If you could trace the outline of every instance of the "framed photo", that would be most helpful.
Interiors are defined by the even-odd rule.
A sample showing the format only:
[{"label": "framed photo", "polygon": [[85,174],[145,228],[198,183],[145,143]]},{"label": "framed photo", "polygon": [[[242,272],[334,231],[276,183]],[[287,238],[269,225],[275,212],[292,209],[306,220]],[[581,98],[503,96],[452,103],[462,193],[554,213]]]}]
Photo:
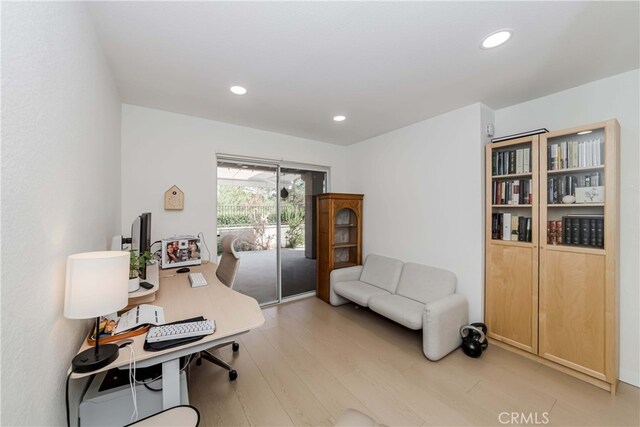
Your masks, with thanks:
[{"label": "framed photo", "polygon": [[180,236],[162,240],[162,246],[161,250],[162,254],[162,269],[172,268],[193,265],[201,265],[200,239],[193,236]]},{"label": "framed photo", "polygon": [[575,190],[576,203],[604,203],[604,186],[599,186],[595,187],[577,187]]}]

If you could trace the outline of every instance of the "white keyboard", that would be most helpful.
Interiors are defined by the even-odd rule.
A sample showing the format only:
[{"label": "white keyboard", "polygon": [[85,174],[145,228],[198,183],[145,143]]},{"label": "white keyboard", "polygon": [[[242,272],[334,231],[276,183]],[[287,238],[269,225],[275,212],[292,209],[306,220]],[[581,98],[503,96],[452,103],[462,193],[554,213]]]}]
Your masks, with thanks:
[{"label": "white keyboard", "polygon": [[198,287],[205,286],[208,284],[202,273],[197,272],[195,273],[190,273],[189,276],[189,280],[191,284],[191,287]]},{"label": "white keyboard", "polygon": [[207,320],[203,321],[200,321],[166,325],[154,326],[149,329],[145,340],[150,343],[184,338],[208,335],[213,333],[215,330],[215,322],[212,320]]}]

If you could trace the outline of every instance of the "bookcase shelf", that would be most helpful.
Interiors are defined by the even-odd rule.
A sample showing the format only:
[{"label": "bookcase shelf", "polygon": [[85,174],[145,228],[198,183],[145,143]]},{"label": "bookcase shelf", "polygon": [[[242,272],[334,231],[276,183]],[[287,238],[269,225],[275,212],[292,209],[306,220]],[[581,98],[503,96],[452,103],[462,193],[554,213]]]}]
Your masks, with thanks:
[{"label": "bookcase shelf", "polygon": [[520,173],[518,174],[496,175],[492,175],[492,179],[510,179],[515,178],[530,177],[533,175],[530,173]]},{"label": "bookcase shelf", "polygon": [[548,244],[541,247],[548,251],[568,252],[575,253],[580,253],[596,255],[606,255],[606,251],[603,249],[595,248],[584,246],[571,245],[559,244]]},{"label": "bookcase shelf", "polygon": [[602,170],[604,169],[604,165],[599,165],[597,166],[577,168],[569,168],[553,170],[548,170],[547,173],[548,175],[561,174],[567,174],[587,172],[594,171]]},{"label": "bookcase shelf", "polygon": [[530,242],[511,241],[496,239],[491,239],[490,244],[501,245],[509,246],[524,247],[530,248],[534,245]]},{"label": "bookcase shelf", "polygon": [[[488,145],[486,149],[486,192],[485,321],[488,327],[488,335],[506,348],[526,351],[546,365],[551,366],[615,393],[617,385],[618,359],[618,317],[619,177],[619,124],[615,119],[604,122]],[[495,204],[494,193],[503,176],[493,176],[496,151],[502,152],[531,147],[531,190],[534,203],[527,205]],[[531,242],[494,240],[496,230],[494,218],[499,213],[504,216],[531,215]],[[563,204],[559,203],[566,195],[582,196],[587,190],[599,202]],[[506,175],[506,179],[522,179]]]},{"label": "bookcase shelf", "polygon": [[591,207],[603,207],[606,205],[603,203],[574,203],[572,204],[547,204],[546,206],[549,208],[572,208]]}]

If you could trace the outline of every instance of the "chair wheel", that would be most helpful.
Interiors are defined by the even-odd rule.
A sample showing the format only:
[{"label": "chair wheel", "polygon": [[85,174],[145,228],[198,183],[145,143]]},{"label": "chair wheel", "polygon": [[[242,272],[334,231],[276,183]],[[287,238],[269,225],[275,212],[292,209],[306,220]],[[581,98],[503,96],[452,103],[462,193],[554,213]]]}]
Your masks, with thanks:
[{"label": "chair wheel", "polygon": [[239,344],[237,342],[233,342],[232,347],[233,352],[237,352],[239,349]]},{"label": "chair wheel", "polygon": [[236,370],[233,370],[229,371],[229,377],[230,381],[232,381],[236,380],[238,375]]}]

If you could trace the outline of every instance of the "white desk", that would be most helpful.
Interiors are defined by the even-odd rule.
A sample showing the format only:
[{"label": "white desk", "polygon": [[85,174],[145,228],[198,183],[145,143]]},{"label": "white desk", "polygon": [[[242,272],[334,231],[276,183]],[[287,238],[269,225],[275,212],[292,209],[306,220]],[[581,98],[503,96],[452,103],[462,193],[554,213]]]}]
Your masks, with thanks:
[{"label": "white desk", "polygon": [[[191,272],[202,272],[208,283],[207,287],[191,288],[187,274],[177,274],[175,269],[159,271],[160,286],[153,304],[163,306],[166,323],[199,316],[214,320],[216,324],[216,332],[198,341],[158,352],[148,352],[143,349],[145,334],[134,337],[133,347],[136,358],[136,367],[146,367],[162,363],[163,385],[163,408],[167,409],[180,404],[179,369],[179,358],[234,340],[238,336],[262,325],[265,321],[257,301],[252,298],[229,289],[218,280],[215,274],[216,264],[210,263],[200,266],[190,266]],[[129,364],[130,351],[125,348],[120,350],[118,358],[109,365],[99,370],[87,373],[74,373],[71,378],[78,378],[115,368],[127,368]],[[91,347],[84,341],[79,352]]]}]

